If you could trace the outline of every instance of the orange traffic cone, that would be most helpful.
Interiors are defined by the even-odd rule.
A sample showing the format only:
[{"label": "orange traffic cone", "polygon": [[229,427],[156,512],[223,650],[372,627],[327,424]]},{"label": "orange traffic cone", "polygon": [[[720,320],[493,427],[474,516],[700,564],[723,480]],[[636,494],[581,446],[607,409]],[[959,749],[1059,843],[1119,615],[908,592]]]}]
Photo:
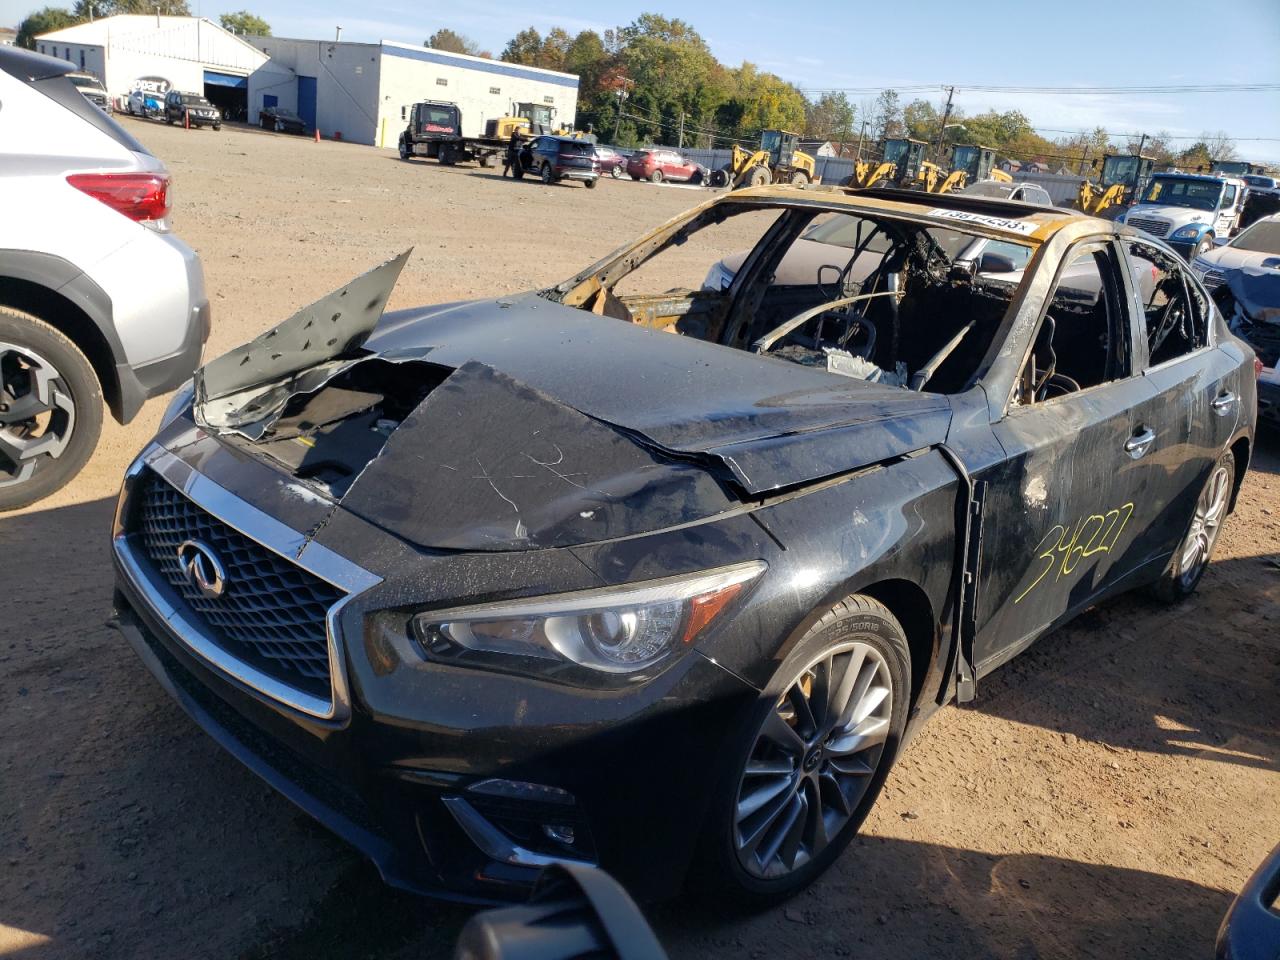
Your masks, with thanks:
[{"label": "orange traffic cone", "polygon": [[184,129],[190,129],[190,120],[189,111],[184,111]]},{"label": "orange traffic cone", "polygon": [[314,131],[314,142],[319,143],[321,140],[320,132],[317,126]]}]

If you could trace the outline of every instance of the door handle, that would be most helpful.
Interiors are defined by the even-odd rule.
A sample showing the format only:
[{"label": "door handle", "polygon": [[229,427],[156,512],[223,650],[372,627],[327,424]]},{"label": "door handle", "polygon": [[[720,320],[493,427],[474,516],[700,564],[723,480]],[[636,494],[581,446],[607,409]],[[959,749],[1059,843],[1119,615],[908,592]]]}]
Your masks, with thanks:
[{"label": "door handle", "polygon": [[1237,401],[1237,397],[1233,392],[1225,391],[1214,400],[1211,405],[1215,414],[1219,416],[1225,416],[1229,414]]},{"label": "door handle", "polygon": [[1125,451],[1135,460],[1140,458],[1146,454],[1155,440],[1156,436],[1154,431],[1148,427],[1143,427],[1140,432],[1136,433],[1127,440],[1124,445]]}]

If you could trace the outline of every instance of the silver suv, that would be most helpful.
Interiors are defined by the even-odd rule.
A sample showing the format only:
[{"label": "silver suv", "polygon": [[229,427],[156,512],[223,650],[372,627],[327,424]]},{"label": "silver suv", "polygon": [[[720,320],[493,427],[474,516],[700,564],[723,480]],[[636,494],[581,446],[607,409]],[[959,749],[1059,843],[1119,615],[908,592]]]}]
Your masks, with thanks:
[{"label": "silver suv", "polygon": [[103,401],[121,424],[133,418],[147,398],[173,389],[192,376],[209,330],[209,310],[201,265],[195,252],[169,232],[169,173],[161,161],[85,98],[69,78],[71,64],[12,47],[0,47],[0,326],[0,511],[25,506],[61,488],[79,472],[94,450],[101,430]]}]

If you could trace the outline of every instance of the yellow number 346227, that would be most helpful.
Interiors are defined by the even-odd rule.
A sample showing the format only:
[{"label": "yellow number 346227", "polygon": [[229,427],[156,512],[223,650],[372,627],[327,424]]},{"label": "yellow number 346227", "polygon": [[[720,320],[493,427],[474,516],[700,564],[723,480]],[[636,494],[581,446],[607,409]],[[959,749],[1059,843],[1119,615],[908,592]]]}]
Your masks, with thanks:
[{"label": "yellow number 346227", "polygon": [[1060,524],[1054,526],[1036,548],[1036,559],[1041,565],[1035,579],[1015,598],[1014,603],[1018,603],[1034,590],[1056,567],[1055,581],[1072,573],[1082,559],[1098,554],[1109,553],[1114,548],[1134,510],[1134,504],[1129,502],[1100,514],[1096,513],[1077,521],[1073,528]]}]

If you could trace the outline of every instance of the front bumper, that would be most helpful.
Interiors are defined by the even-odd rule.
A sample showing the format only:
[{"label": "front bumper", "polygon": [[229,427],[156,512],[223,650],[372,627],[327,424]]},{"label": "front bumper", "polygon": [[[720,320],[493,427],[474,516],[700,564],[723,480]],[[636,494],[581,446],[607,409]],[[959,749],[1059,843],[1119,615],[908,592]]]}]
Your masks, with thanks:
[{"label": "front bumper", "polygon": [[[641,898],[658,898],[677,891],[697,842],[711,786],[708,771],[736,720],[757,696],[751,687],[695,652],[642,688],[611,694],[468,669],[418,663],[398,670],[395,649],[380,640],[378,610],[364,606],[367,593],[353,593],[329,622],[333,643],[334,709],[328,713],[288,705],[261,684],[223,669],[190,643],[180,604],[161,577],[147,570],[129,540],[127,483],[114,552],[117,575],[116,626],[170,695],[220,744],[290,800],[370,858],[390,885],[436,896],[486,902],[524,897],[541,867],[558,856],[518,830],[564,821],[583,842],[558,858],[600,863]],[[495,780],[549,786],[571,798],[571,807],[507,798],[499,802],[475,789]],[[431,696],[408,695],[401,674],[411,673],[420,692],[425,668]],[[201,489],[192,473],[183,484],[190,491]],[[205,498],[205,510],[218,510],[217,498]]]}]

